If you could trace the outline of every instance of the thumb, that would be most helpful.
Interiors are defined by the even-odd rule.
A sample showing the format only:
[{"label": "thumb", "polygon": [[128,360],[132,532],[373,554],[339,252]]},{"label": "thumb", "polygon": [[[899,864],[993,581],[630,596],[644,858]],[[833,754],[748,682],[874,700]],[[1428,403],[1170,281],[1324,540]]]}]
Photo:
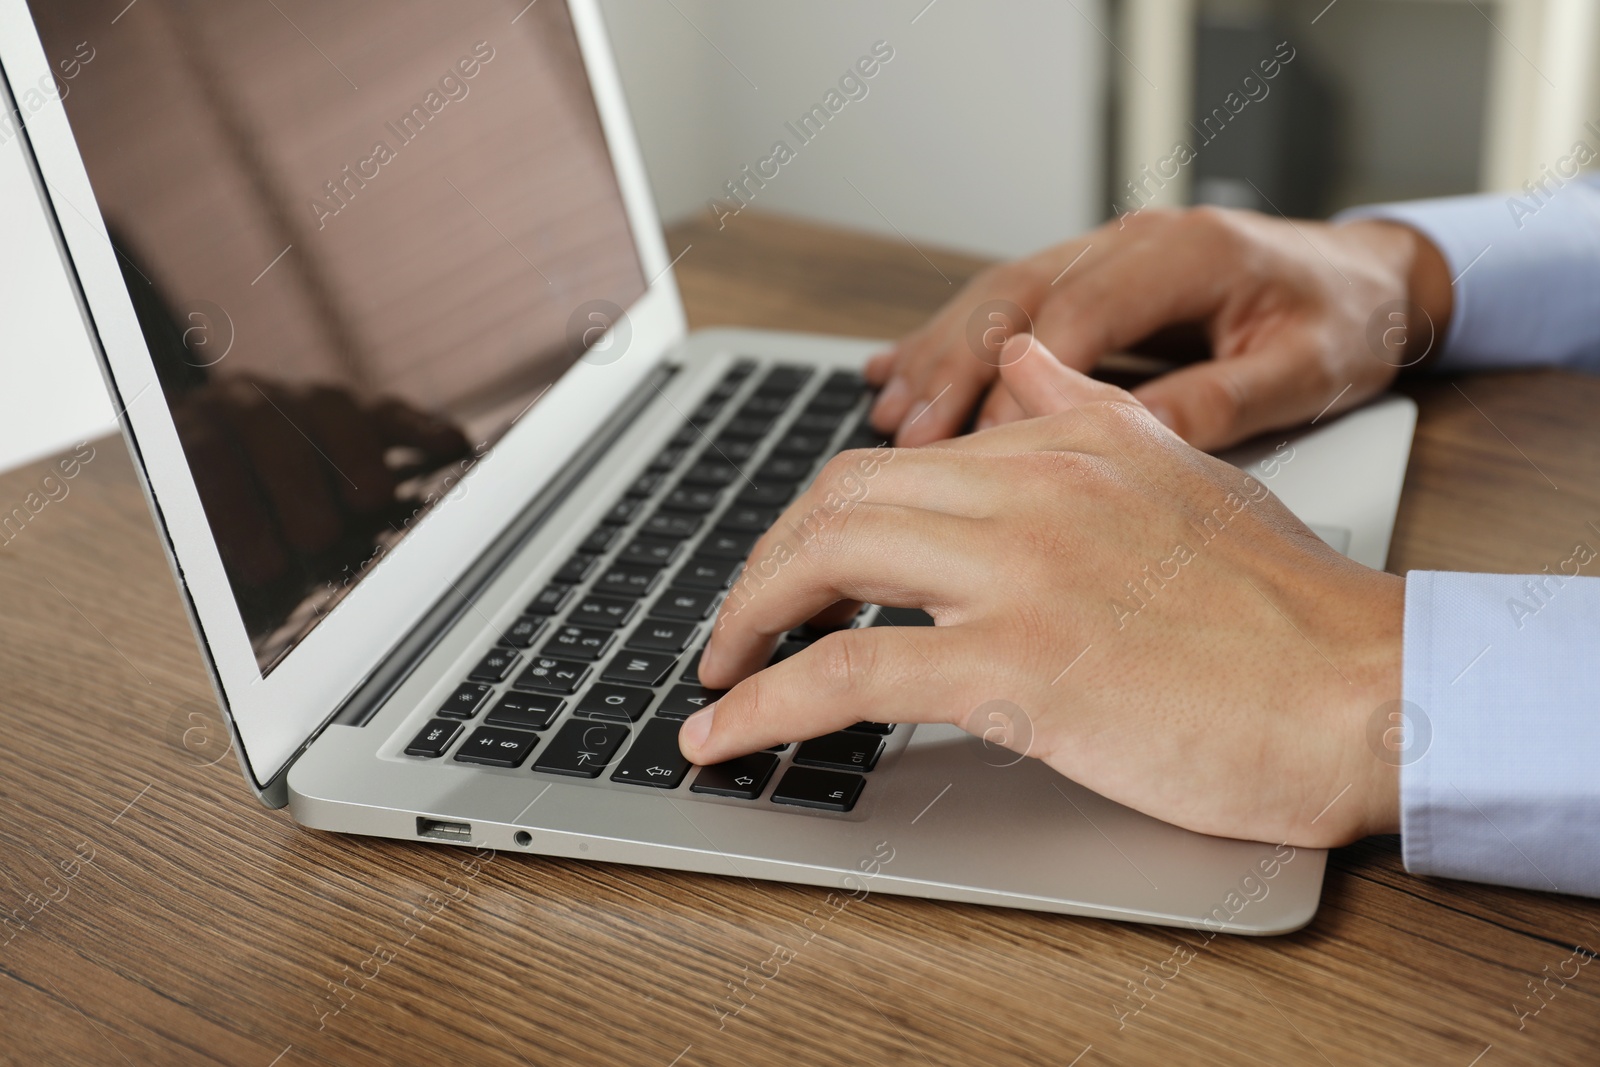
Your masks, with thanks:
[{"label": "thumb", "polygon": [[1027,418],[1056,414],[1073,409],[1082,404],[1106,398],[1108,392],[1120,392],[1113,387],[1096,381],[1062,363],[1034,334],[1020,333],[1011,337],[1001,351],[999,359],[1002,381]]},{"label": "thumb", "polygon": [[[1258,352],[1229,359],[1210,359],[1157,377],[1136,388],[1133,393],[1156,417],[1194,447],[1209,451],[1225,448],[1267,430],[1292,425],[1314,416],[1323,398],[1312,393],[1311,375],[1303,369],[1310,362],[1275,353]],[[1350,397],[1352,404],[1360,397]]]}]

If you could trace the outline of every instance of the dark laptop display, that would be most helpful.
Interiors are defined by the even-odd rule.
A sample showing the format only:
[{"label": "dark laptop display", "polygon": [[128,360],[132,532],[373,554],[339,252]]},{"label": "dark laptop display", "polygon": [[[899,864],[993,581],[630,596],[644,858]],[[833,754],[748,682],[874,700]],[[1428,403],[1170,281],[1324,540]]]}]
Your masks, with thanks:
[{"label": "dark laptop display", "polygon": [[123,9],[90,0],[30,0],[48,58],[75,61],[64,102],[262,673],[271,670],[598,336],[584,305],[630,306],[646,288],[568,11],[564,3],[439,3],[426,0],[142,0]]}]

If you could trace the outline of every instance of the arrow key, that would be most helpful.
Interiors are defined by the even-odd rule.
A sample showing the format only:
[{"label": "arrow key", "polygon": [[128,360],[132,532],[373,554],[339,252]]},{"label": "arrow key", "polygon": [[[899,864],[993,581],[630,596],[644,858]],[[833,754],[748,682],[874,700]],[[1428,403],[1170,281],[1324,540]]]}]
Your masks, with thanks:
[{"label": "arrow key", "polygon": [[700,771],[691,787],[691,792],[749,800],[757,799],[780,762],[779,757],[766,753],[756,753],[715,765],[706,766]]},{"label": "arrow key", "polygon": [[677,788],[691,766],[679,751],[678,740],[679,721],[653,719],[644,725],[638,737],[610,778],[614,781],[666,789]]}]

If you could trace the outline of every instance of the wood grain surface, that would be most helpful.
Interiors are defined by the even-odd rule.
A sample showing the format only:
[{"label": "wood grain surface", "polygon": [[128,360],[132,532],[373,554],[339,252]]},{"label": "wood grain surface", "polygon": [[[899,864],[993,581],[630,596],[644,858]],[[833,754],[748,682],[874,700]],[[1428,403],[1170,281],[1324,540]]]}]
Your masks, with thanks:
[{"label": "wood grain surface", "polygon": [[[1206,938],[1172,930],[873,895],[833,913],[816,889],[364,839],[308,831],[253,803],[221,735],[196,650],[122,443],[94,441],[94,458],[0,548],[0,1062],[24,1064],[642,1064],[1236,1064],[1592,1064],[1600,1060],[1600,972],[1579,968],[1574,950],[1600,948],[1600,903],[1412,877],[1401,869],[1396,839],[1375,839],[1333,854],[1320,915],[1304,932],[1276,939]],[[1431,380],[1411,387],[1423,410],[1392,556],[1392,567],[1531,571],[1563,558],[1600,517],[1599,381],[1543,372]],[[746,213],[720,231],[702,223],[672,234],[693,324],[737,323],[887,336],[915,325],[981,264],[969,259]],[[50,468],[39,463],[0,478],[0,513],[24,503]]]}]

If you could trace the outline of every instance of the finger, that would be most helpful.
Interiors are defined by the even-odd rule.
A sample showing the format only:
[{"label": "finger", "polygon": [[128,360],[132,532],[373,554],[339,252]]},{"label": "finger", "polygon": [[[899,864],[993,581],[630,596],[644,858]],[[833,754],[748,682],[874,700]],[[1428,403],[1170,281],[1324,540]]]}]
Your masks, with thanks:
[{"label": "finger", "polygon": [[368,514],[394,501],[394,475],[384,463],[384,446],[371,419],[346,391],[325,387],[313,387],[302,394],[302,407],[311,422],[309,429],[338,475],[333,481],[346,507],[357,514]]},{"label": "finger", "polygon": [[[1331,391],[1326,376],[1318,372],[1320,362],[1315,356],[1299,357],[1287,351],[1259,352],[1223,360],[1211,360],[1168,373],[1137,388],[1133,393],[1163,422],[1194,447],[1207,451],[1224,448],[1267,430],[1299,424],[1317,415]],[[1365,398],[1364,394],[1339,398],[1353,404]]]},{"label": "finger", "polygon": [[894,368],[898,353],[896,347],[875,355],[868,360],[863,369],[863,375],[869,383],[875,386],[881,386],[887,381]]},{"label": "finger", "polygon": [[830,459],[808,487],[771,524],[769,530],[803,540],[851,506],[864,502],[912,507],[965,517],[987,517],[1005,500],[1005,490],[995,484],[991,465],[980,459],[944,449],[902,449],[876,448],[845,451]]},{"label": "finger", "polygon": [[814,617],[829,606],[844,600],[939,610],[970,599],[974,590],[989,585],[991,568],[986,564],[985,523],[911,508],[862,504],[840,514],[806,543],[771,545],[767,537],[724,600],[699,666],[699,675],[711,688],[725,688],[763,667],[769,660],[778,636]]},{"label": "finger", "polygon": [[1074,410],[1085,404],[1112,399],[1126,399],[1129,394],[1113,386],[1093,380],[1083,373],[1065,364],[1043,341],[1032,335],[1023,334],[1012,338],[1002,353],[1002,381],[1026,418],[1034,418]]},{"label": "finger", "polygon": [[714,764],[781,743],[817,737],[864,720],[886,722],[959,722],[963,712],[958,690],[940,675],[937,663],[949,661],[952,633],[935,628],[879,627],[844,631],[826,636],[800,653],[745,680],[712,705],[691,716],[679,730],[682,754],[696,764]]},{"label": "finger", "polygon": [[1017,421],[1028,416],[1005,383],[1003,374],[1002,380],[991,387],[980,411],[975,428],[980,431]]},{"label": "finger", "polygon": [[982,397],[996,377],[996,369],[969,353],[964,359],[959,355],[941,360],[910,387],[913,398],[895,434],[895,444],[900,447],[912,448],[952,437],[959,433]]}]

